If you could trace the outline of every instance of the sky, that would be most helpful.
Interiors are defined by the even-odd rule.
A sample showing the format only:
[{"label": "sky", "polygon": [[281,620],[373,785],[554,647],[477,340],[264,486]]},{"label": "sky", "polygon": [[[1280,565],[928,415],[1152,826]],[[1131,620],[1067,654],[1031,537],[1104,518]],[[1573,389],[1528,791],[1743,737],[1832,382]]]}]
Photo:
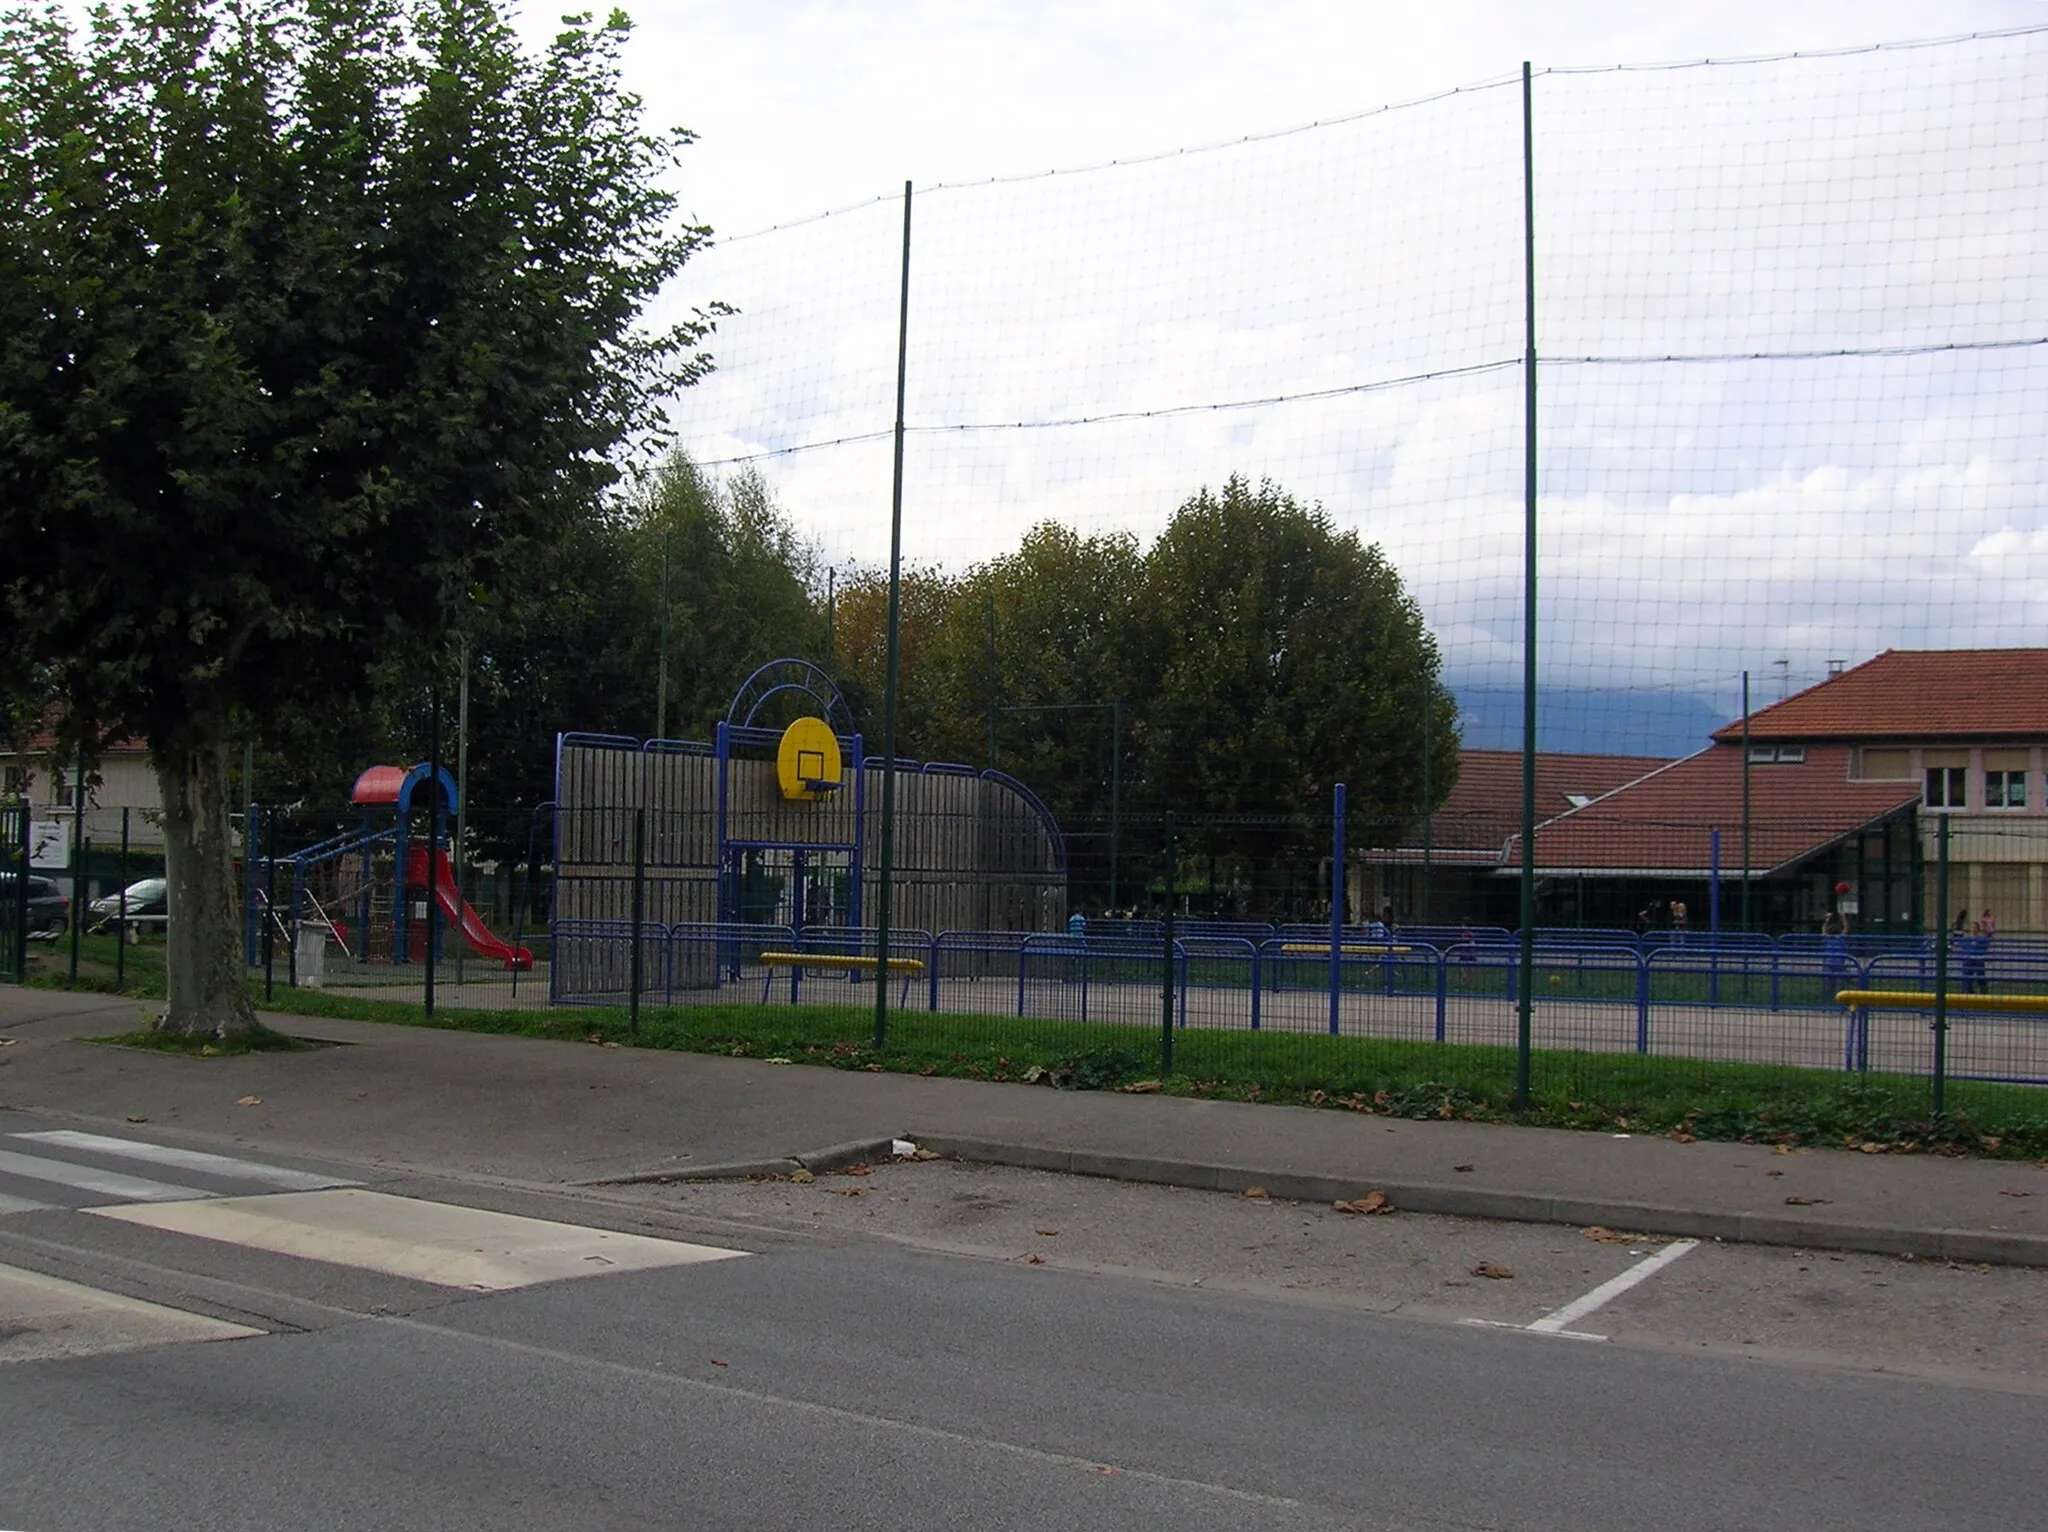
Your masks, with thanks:
[{"label": "sky", "polygon": [[667,295],[670,308],[735,303],[712,344],[719,369],[674,411],[683,445],[729,472],[751,465],[833,567],[872,567],[886,557],[903,181],[916,184],[904,548],[910,562],[957,568],[1001,552],[1038,519],[1149,537],[1199,484],[1266,475],[1387,551],[1424,608],[1456,686],[1512,686],[1520,668],[1521,371],[1520,62],[1535,64],[1542,406],[1542,657],[1549,686],[1667,693],[1727,716],[1743,669],[1795,688],[1884,648],[2037,643],[2048,619],[2047,349],[2011,345],[2048,332],[2048,216],[2040,212],[2048,39],[1685,70],[1542,74],[1584,66],[1754,57],[2048,24],[2045,3],[1628,5],[1275,3],[789,4],[761,0],[643,7],[626,66],[654,121],[694,129],[678,187],[684,208],[719,237]]}]

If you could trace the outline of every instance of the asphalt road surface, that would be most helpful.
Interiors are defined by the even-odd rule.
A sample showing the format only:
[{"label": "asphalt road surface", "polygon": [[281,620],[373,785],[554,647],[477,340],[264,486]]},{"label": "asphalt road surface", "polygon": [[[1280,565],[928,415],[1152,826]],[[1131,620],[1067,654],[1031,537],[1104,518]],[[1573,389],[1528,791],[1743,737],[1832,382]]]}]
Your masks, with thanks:
[{"label": "asphalt road surface", "polygon": [[[303,1161],[195,1157],[134,1137],[94,1138],[15,1114],[0,1123],[0,1527],[48,1532],[107,1529],[1174,1528],[2008,1528],[2040,1524],[2046,1274],[1589,1237],[1582,1231],[1389,1216],[934,1163],[790,1182],[549,1194],[499,1183],[383,1178]],[[1561,1313],[1566,1336],[1527,1329]]]}]

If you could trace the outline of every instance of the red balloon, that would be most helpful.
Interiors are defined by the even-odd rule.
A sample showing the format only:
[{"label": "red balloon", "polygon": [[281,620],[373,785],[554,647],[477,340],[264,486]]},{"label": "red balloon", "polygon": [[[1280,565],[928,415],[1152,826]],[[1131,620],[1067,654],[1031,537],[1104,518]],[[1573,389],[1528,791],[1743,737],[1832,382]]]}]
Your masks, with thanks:
[{"label": "red balloon", "polygon": [[1837,895],[1850,893],[1851,884],[1845,881],[1835,883],[1834,890]]}]

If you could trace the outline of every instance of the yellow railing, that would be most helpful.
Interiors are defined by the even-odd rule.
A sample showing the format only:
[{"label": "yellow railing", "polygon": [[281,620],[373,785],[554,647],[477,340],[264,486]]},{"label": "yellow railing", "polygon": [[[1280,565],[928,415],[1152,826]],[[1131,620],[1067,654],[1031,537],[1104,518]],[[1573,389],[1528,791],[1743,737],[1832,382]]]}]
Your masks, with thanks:
[{"label": "yellow railing", "polygon": [[[1946,999],[1950,1009],[2025,1014],[2048,1014],[2048,996],[1987,994],[1951,991]],[[1932,1010],[1937,1000],[1932,992],[1845,990],[1836,993],[1836,1001],[1848,1008],[1872,1009]]]},{"label": "yellow railing", "polygon": [[[776,952],[761,952],[760,961],[767,967],[791,967],[873,971],[878,967],[880,960],[871,956]],[[926,966],[922,959],[892,957],[887,961],[890,972],[922,973]]]}]

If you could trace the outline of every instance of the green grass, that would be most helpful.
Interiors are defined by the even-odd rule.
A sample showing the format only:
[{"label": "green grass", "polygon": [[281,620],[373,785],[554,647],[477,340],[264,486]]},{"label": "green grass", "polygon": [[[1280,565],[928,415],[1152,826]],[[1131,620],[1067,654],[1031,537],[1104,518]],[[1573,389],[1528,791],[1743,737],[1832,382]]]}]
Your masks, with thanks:
[{"label": "green grass", "polygon": [[81,933],[78,979],[74,985],[69,979],[71,937],[68,933],[51,942],[31,942],[28,947],[28,982],[31,986],[134,995],[140,998],[162,998],[165,993],[164,945],[161,936],[149,937],[122,950],[116,937],[110,934]]},{"label": "green grass", "polygon": [[223,1039],[166,1032],[150,1029],[82,1040],[92,1043],[203,1058],[236,1056],[250,1053],[307,1051],[330,1045],[313,1040],[299,1038],[265,1027],[259,1027],[253,1031]]},{"label": "green grass", "polygon": [[[1190,1030],[1177,1034],[1174,1072],[1159,1085],[1168,1094],[1308,1106],[1396,1117],[1460,1119],[1791,1145],[1826,1145],[2010,1157],[2048,1157],[2048,1091],[1967,1081],[1950,1082],[1947,1113],[1934,1117],[1925,1079],[1625,1054],[1553,1051],[1535,1055],[1530,1108],[1514,1107],[1515,1055],[1513,1049],[1301,1034]],[[429,1024],[418,1006],[306,991],[279,991],[274,1010],[594,1044],[672,1049],[847,1068],[1006,1082],[1034,1079],[1077,1088],[1112,1088],[1157,1078],[1159,1034],[1153,1027],[904,1012],[893,1013],[887,1047],[874,1048],[872,1013],[864,1007],[725,1005],[643,1009],[637,1036],[619,1009],[440,1010]]]},{"label": "green grass", "polygon": [[[1169,1094],[1317,1107],[1396,1117],[1436,1117],[1770,1143],[1829,1145],[2015,1157],[2048,1157],[2048,1090],[1965,1081],[1950,1082],[1945,1114],[1933,1115],[1925,1078],[1795,1069],[1633,1054],[1549,1051],[1534,1055],[1530,1107],[1514,1106],[1515,1056],[1512,1049],[1293,1033],[1196,1030],[1177,1033],[1174,1071],[1159,1086]],[[1156,1027],[914,1012],[893,1012],[888,1047],[873,1047],[872,1012],[862,1007],[727,1005],[643,1009],[638,1036],[629,1033],[624,1010],[557,1007],[495,1011],[442,1007],[429,1024],[418,1005],[278,987],[265,1003],[258,982],[251,992],[272,1011],[597,1044],[649,1047],[856,1069],[1011,1082],[1033,1079],[1078,1088],[1128,1086],[1157,1076],[1160,1039]],[[126,993],[162,995],[161,945],[128,948]],[[81,987],[111,988],[113,940],[87,936],[82,952]],[[37,983],[61,984],[69,950],[62,945],[39,956]],[[130,1034],[123,1044],[148,1047],[157,1034]]]}]

